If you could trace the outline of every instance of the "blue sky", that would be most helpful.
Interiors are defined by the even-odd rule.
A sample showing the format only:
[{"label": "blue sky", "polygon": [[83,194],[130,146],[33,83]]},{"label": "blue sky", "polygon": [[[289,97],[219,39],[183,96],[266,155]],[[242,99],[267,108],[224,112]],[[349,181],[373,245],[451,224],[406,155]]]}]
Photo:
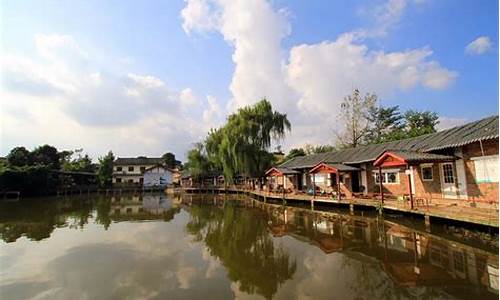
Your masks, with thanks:
[{"label": "blue sky", "polygon": [[30,148],[46,142],[66,149],[82,148],[95,157],[111,149],[119,156],[159,155],[172,150],[182,159],[192,143],[201,140],[208,129],[221,124],[227,114],[264,96],[269,98],[276,108],[289,114],[293,126],[292,133],[282,143],[285,149],[307,143],[334,143],[335,133],[340,128],[336,118],[340,101],[354,87],[378,94],[383,105],[399,105],[403,109],[434,110],[442,117],[442,126],[446,127],[498,113],[498,1],[443,1],[421,0],[357,1],[240,1],[218,0],[158,1],[7,1],[1,3],[2,64],[1,97],[1,155],[5,155],[13,146],[24,145]]}]

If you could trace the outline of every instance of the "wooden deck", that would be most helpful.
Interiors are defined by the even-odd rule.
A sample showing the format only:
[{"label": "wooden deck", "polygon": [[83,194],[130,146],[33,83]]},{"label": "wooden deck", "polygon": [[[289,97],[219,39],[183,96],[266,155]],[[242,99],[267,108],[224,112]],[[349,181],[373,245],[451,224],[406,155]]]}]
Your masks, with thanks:
[{"label": "wooden deck", "polygon": [[383,206],[380,199],[345,199],[337,200],[326,197],[303,194],[282,194],[272,193],[254,190],[242,189],[234,187],[223,188],[211,187],[203,188],[183,188],[183,191],[189,193],[233,193],[244,194],[257,197],[264,200],[270,199],[287,202],[294,201],[309,202],[313,210],[315,203],[327,203],[349,207],[352,211],[356,207],[365,207],[375,209],[382,211],[391,211],[422,216],[429,223],[431,218],[436,218],[486,226],[497,228],[499,227],[499,219],[498,204],[493,205],[489,208],[470,207],[455,205],[451,199],[448,203],[441,201],[436,201],[432,203],[415,203],[414,209],[411,209],[407,201],[389,200],[385,200]]}]

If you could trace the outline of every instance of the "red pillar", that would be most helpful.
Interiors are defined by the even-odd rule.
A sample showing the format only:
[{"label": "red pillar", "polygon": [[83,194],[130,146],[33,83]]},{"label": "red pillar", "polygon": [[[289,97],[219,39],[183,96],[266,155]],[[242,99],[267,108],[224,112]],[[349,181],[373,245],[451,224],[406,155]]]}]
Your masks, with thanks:
[{"label": "red pillar", "polygon": [[383,205],[384,203],[384,193],[383,188],[382,171],[381,167],[378,168],[379,180],[379,184],[381,196],[381,201]]}]

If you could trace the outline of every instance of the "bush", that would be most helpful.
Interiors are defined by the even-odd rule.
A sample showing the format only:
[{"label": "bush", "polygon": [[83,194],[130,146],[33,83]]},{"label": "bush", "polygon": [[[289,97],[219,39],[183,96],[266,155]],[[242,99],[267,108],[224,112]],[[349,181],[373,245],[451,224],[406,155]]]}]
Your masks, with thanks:
[{"label": "bush", "polygon": [[57,174],[51,172],[47,166],[39,165],[37,166],[9,167],[0,169],[0,190],[5,191],[20,191],[23,196],[42,195],[50,194],[55,192],[57,184]]}]

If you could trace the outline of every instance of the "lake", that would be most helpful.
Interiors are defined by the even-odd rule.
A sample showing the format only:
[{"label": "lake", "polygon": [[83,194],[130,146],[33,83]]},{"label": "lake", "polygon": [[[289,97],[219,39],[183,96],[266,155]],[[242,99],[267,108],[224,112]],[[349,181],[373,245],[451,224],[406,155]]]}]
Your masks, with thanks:
[{"label": "lake", "polygon": [[77,197],[33,199],[0,203],[0,299],[291,299],[498,299],[498,236],[455,227],[435,225],[429,234],[421,224],[398,215],[382,217],[370,212],[357,212],[353,216],[347,211],[329,208],[327,212],[263,203],[237,195],[195,195],[171,196],[160,194],[145,194],[141,196],[127,195],[112,197],[94,195]]}]

